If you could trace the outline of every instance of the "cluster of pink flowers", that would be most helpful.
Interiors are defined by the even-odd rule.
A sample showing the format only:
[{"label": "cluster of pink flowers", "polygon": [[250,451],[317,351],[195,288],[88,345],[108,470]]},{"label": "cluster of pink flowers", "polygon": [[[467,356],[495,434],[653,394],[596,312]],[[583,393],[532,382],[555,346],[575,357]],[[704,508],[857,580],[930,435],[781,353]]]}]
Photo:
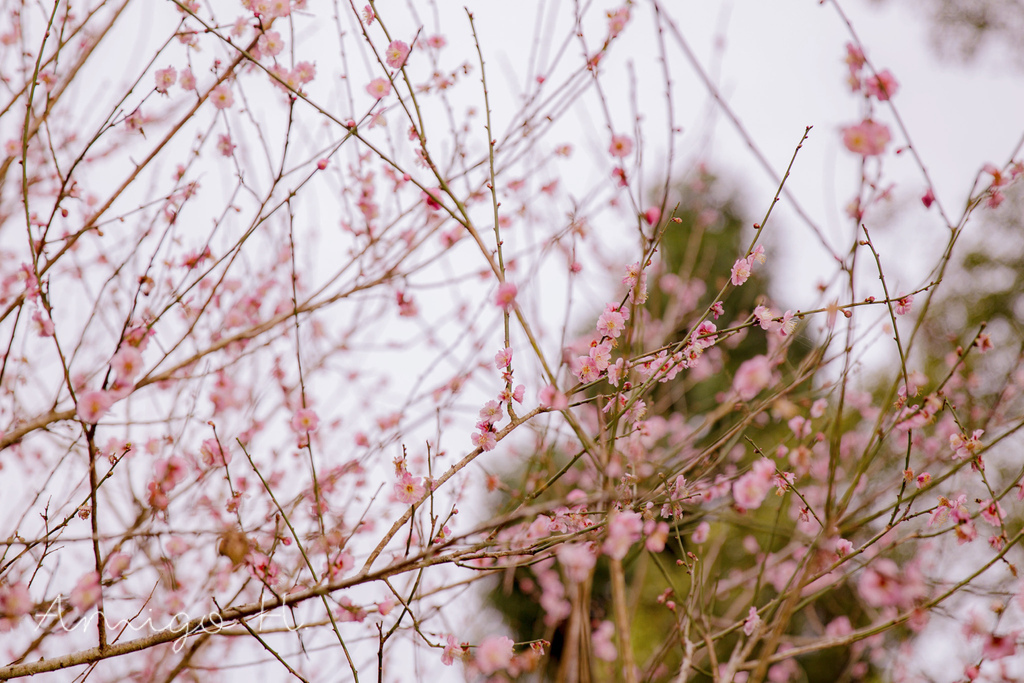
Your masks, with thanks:
[{"label": "cluster of pink flowers", "polygon": [[485,451],[493,450],[496,446],[497,438],[497,432],[496,423],[501,420],[504,407],[512,402],[522,403],[525,393],[525,387],[521,384],[512,389],[513,381],[513,371],[511,363],[513,355],[512,347],[504,347],[495,354],[495,368],[501,371],[505,387],[499,394],[497,400],[488,401],[481,409],[479,413],[480,420],[476,423],[476,430],[471,437],[473,445]]},{"label": "cluster of pink flowers", "polygon": [[617,511],[610,514],[607,525],[607,535],[602,547],[602,552],[614,559],[620,560],[625,557],[632,545],[642,538],[643,520],[639,513],[631,511],[623,512]]},{"label": "cluster of pink flowers", "polygon": [[969,543],[977,538],[977,531],[973,523],[971,515],[966,506],[967,500],[966,494],[962,494],[952,501],[943,496],[939,496],[939,504],[934,508],[929,517],[929,525],[941,524],[951,517],[956,524],[955,533],[959,544]]},{"label": "cluster of pink flowers", "polygon": [[414,504],[421,500],[426,493],[427,488],[422,480],[415,479],[407,469],[406,462],[404,457],[399,457],[394,462],[397,481],[394,485],[393,489],[396,500],[401,503],[408,505]]},{"label": "cluster of pink flowers", "polygon": [[731,276],[730,281],[735,286],[740,286],[745,283],[751,274],[754,262],[765,263],[766,259],[763,245],[757,245],[753,251],[745,258],[739,259],[735,262],[731,270]]},{"label": "cluster of pink flowers", "polygon": [[184,460],[178,456],[172,456],[155,462],[154,471],[154,476],[147,486],[149,492],[148,503],[154,509],[160,511],[166,510],[169,503],[169,494],[185,477],[187,473],[187,466]]}]

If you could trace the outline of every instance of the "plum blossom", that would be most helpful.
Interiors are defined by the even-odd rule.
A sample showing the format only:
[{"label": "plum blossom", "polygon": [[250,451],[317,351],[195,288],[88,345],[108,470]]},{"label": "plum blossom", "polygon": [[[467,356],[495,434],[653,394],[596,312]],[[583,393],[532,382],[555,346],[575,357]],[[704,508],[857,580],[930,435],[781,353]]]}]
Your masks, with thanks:
[{"label": "plum blossom", "polygon": [[391,67],[397,69],[403,67],[410,51],[409,45],[402,41],[397,40],[390,43],[385,52],[386,63]]},{"label": "plum blossom", "polygon": [[623,135],[613,135],[609,149],[609,154],[616,158],[625,158],[631,154],[633,147],[633,141],[629,136]]},{"label": "plum blossom", "polygon": [[887,144],[891,141],[891,135],[888,126],[867,119],[858,124],[847,126],[842,129],[843,142],[848,151],[865,156],[877,156],[883,153]]},{"label": "plum blossom", "polygon": [[169,66],[163,69],[158,69],[155,73],[156,91],[161,94],[167,94],[168,89],[177,82],[177,73],[175,67]]},{"label": "plum blossom", "polygon": [[541,406],[547,408],[554,410],[565,410],[568,406],[568,398],[553,385],[547,385],[538,392],[538,400]]},{"label": "plum blossom", "polygon": [[234,100],[230,87],[227,83],[222,83],[212,90],[209,97],[215,108],[223,110],[228,108],[233,104]]},{"label": "plum blossom", "polygon": [[513,283],[507,281],[500,284],[495,295],[494,300],[495,305],[507,312],[512,311],[515,305],[515,299],[518,292],[517,286]]},{"label": "plum blossom", "polygon": [[730,281],[735,286],[740,286],[745,283],[751,274],[751,269],[749,260],[745,258],[736,260],[731,270],[731,276]]},{"label": "plum blossom", "polygon": [[599,316],[596,327],[597,331],[604,335],[617,339],[625,328],[626,316],[617,308],[611,308],[615,304],[610,304],[608,308]]},{"label": "plum blossom", "polygon": [[761,620],[756,607],[752,606],[749,609],[748,614],[743,623],[743,631],[745,635],[749,636],[753,634],[760,624]]},{"label": "plum blossom", "polygon": [[620,560],[625,557],[632,545],[641,538],[643,523],[640,513],[632,512],[613,512],[608,522],[606,539],[602,547],[603,552],[614,559]]},{"label": "plum blossom", "polygon": [[692,541],[697,544],[702,544],[707,541],[710,534],[710,524],[705,521],[701,521],[697,526],[691,536]]},{"label": "plum blossom", "polygon": [[308,432],[314,432],[318,429],[319,419],[315,411],[309,408],[305,408],[297,410],[291,421],[290,425],[293,431],[299,434],[304,434]]},{"label": "plum blossom", "polygon": [[372,97],[379,101],[391,93],[391,83],[387,78],[379,77],[370,81],[366,88],[366,92]]},{"label": "plum blossom", "polygon": [[884,101],[888,100],[895,95],[898,89],[899,85],[892,73],[887,68],[874,76],[866,78],[864,82],[865,88],[869,94],[880,101]]},{"label": "plum blossom", "polygon": [[512,348],[508,347],[505,347],[499,350],[495,356],[495,367],[500,370],[509,367],[510,365],[513,354]]},{"label": "plum blossom", "polygon": [[454,635],[449,634],[446,639],[446,644],[443,650],[442,657],[442,663],[447,666],[451,666],[456,658],[463,658],[467,651],[461,646],[456,644],[456,640]]},{"label": "plum blossom", "polygon": [[913,295],[906,295],[897,300],[894,310],[897,315],[905,315],[909,313],[914,299]]},{"label": "plum blossom", "polygon": [[399,480],[394,486],[394,491],[397,501],[404,504],[412,504],[418,501],[424,496],[426,489],[423,484],[415,480],[410,473],[406,471],[401,474]]},{"label": "plum blossom", "polygon": [[80,611],[85,612],[96,604],[99,600],[101,595],[100,580],[100,575],[96,571],[92,571],[82,576],[69,596],[69,603]]},{"label": "plum blossom", "polygon": [[614,643],[613,638],[615,631],[614,625],[611,621],[605,620],[592,632],[592,639],[593,653],[595,657],[601,660],[610,662],[616,660],[618,653]]},{"label": "plum blossom", "polygon": [[742,401],[750,401],[771,382],[772,372],[771,364],[768,358],[762,354],[741,363],[734,377],[733,388]]},{"label": "plum blossom", "polygon": [[475,663],[486,676],[501,670],[507,669],[512,660],[514,641],[505,636],[492,636],[485,639],[477,648]]},{"label": "plum blossom", "polygon": [[80,393],[77,398],[76,413],[83,422],[90,424],[97,424],[102,417],[110,408],[113,404],[114,400],[114,395],[110,392],[99,390],[93,390]]},{"label": "plum blossom", "polygon": [[558,561],[562,566],[566,576],[569,580],[578,583],[584,582],[595,565],[597,559],[592,549],[592,545],[587,543],[565,543],[558,546],[555,552]]},{"label": "plum blossom", "polygon": [[741,476],[733,483],[733,497],[737,506],[745,510],[757,509],[763,502],[768,492],[774,484],[775,463],[765,457],[753,463],[752,469]]}]

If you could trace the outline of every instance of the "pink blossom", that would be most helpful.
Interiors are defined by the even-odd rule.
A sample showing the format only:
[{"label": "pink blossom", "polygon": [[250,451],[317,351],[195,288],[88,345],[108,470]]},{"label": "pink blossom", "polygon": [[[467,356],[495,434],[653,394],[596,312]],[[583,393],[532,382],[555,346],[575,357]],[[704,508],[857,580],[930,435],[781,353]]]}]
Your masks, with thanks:
[{"label": "pink blossom", "polygon": [[387,78],[379,77],[370,81],[370,82],[366,87],[366,92],[372,97],[377,100],[380,100],[390,94],[391,88],[391,83]]},{"label": "pink blossom", "polygon": [[762,476],[758,471],[748,471],[733,483],[733,497],[737,506],[745,510],[753,510],[759,508],[772,485],[771,478]]},{"label": "pink blossom", "polygon": [[899,85],[892,73],[887,69],[880,72],[875,76],[869,77],[865,80],[864,85],[869,95],[870,95],[881,101],[886,101],[895,95],[898,89]]},{"label": "pink blossom", "polygon": [[232,142],[230,135],[226,134],[220,134],[218,137],[217,147],[218,151],[222,156],[227,157],[231,156],[236,146]]},{"label": "pink blossom", "polygon": [[447,643],[443,650],[442,657],[442,663],[447,666],[451,666],[453,663],[455,658],[462,658],[465,654],[465,649],[457,644],[454,635],[449,634],[446,639]]},{"label": "pink blossom", "polygon": [[513,354],[512,348],[506,347],[498,351],[495,357],[495,367],[500,370],[504,368],[509,368]]},{"label": "pink blossom", "polygon": [[394,486],[394,491],[397,501],[404,504],[412,504],[418,501],[424,496],[426,489],[423,484],[415,480],[409,472],[404,472],[401,476],[399,480]]},{"label": "pink blossom", "polygon": [[0,585],[0,619],[11,619],[20,617],[31,612],[34,605],[28,588],[22,583]]},{"label": "pink blossom", "polygon": [[553,385],[547,385],[538,392],[538,400],[541,406],[547,408],[554,410],[565,410],[568,406],[568,398]]},{"label": "pink blossom", "polygon": [[920,198],[925,208],[929,208],[933,204],[935,200],[935,196],[932,189],[928,188],[927,192]]},{"label": "pink blossom", "polygon": [[231,455],[223,450],[219,442],[214,438],[203,440],[200,451],[203,461],[207,466],[214,467],[219,467],[226,466],[231,460]]},{"label": "pink blossom", "polygon": [[609,149],[609,153],[612,157],[619,158],[627,157],[631,154],[633,147],[633,141],[629,136],[623,135],[612,135],[611,142]]},{"label": "pink blossom", "polygon": [[308,61],[302,61],[295,65],[292,74],[297,81],[301,84],[305,84],[310,82],[316,77],[316,65]]},{"label": "pink blossom", "polygon": [[882,154],[892,138],[888,128],[883,124],[867,119],[858,124],[847,126],[842,129],[844,144],[849,151],[865,156],[876,156]]},{"label": "pink blossom", "polygon": [[90,424],[96,424],[109,409],[113,405],[114,397],[110,392],[98,390],[93,390],[80,393],[77,398],[76,413],[83,422]]},{"label": "pink blossom", "polygon": [[878,558],[866,569],[859,582],[858,587],[860,594],[869,605],[877,607],[890,606],[895,606],[901,602],[901,588],[898,578],[900,572],[895,562],[887,558]]},{"label": "pink blossom", "polygon": [[614,11],[607,12],[608,22],[609,39],[616,38],[628,22],[630,18],[630,10],[628,6],[624,6]]},{"label": "pink blossom", "polygon": [[158,93],[167,94],[168,89],[177,82],[177,73],[175,67],[169,66],[163,69],[160,69],[155,72],[155,78],[156,84],[155,88]]},{"label": "pink blossom", "polygon": [[493,431],[488,429],[486,430],[475,431],[471,436],[471,440],[474,446],[479,448],[484,451],[490,451],[495,449],[497,440],[496,435]]},{"label": "pink blossom", "polygon": [[710,524],[706,521],[702,521],[697,526],[691,536],[691,540],[695,543],[702,544],[707,541],[710,534]]},{"label": "pink blossom", "polygon": [[836,552],[840,557],[844,557],[850,554],[853,550],[853,545],[848,539],[840,539],[836,541],[835,548]]},{"label": "pink blossom", "polygon": [[567,578],[572,582],[581,583],[585,581],[596,563],[596,557],[592,549],[592,545],[587,543],[564,543],[556,547],[555,554],[564,571]]},{"label": "pink blossom", "polygon": [[626,555],[633,544],[640,539],[642,530],[642,519],[639,513],[633,512],[618,512],[612,514],[608,522],[606,539],[602,547],[603,552],[613,558],[621,560]]},{"label": "pink blossom", "polygon": [[370,5],[365,5],[362,11],[362,19],[365,25],[369,26],[372,24],[376,17],[374,10],[372,9]]},{"label": "pink blossom", "polygon": [[600,375],[600,371],[597,363],[593,357],[589,356],[580,356],[577,360],[578,364],[574,372],[581,383],[589,383],[598,379]]},{"label": "pink blossom", "polygon": [[1016,653],[1017,643],[1019,632],[1014,632],[1004,635],[988,634],[982,650],[983,657],[990,660],[995,660],[1012,656]]},{"label": "pink blossom", "polygon": [[495,305],[508,312],[512,311],[515,305],[515,299],[518,291],[517,286],[513,283],[507,281],[500,284],[495,295],[494,300]]},{"label": "pink blossom", "polygon": [[743,623],[743,631],[745,635],[750,636],[757,629],[761,622],[757,609],[753,605],[749,609],[748,614]]},{"label": "pink blossom", "polygon": [[750,401],[771,382],[772,374],[771,363],[765,355],[758,355],[753,358],[743,362],[737,370],[733,383],[733,387],[740,399],[744,401]]},{"label": "pink blossom", "polygon": [[303,408],[295,412],[290,424],[292,430],[298,434],[303,434],[316,431],[318,427],[319,419],[315,411],[309,408]]},{"label": "pink blossom", "polygon": [[596,327],[597,331],[607,336],[618,339],[625,327],[625,318],[621,312],[617,310],[606,310],[598,319]]},{"label": "pink blossom", "polygon": [[392,68],[399,69],[404,65],[410,51],[409,46],[402,41],[397,40],[390,43],[385,52],[386,63]]},{"label": "pink blossom", "polygon": [[731,270],[731,276],[730,281],[735,286],[740,286],[745,283],[751,274],[750,262],[745,258],[736,260]]},{"label": "pink blossom", "polygon": [[668,538],[669,528],[667,522],[655,522],[655,520],[649,520],[644,524],[645,544],[645,548],[649,551],[655,553],[661,553],[665,548],[666,542]]},{"label": "pink blossom", "polygon": [[230,107],[233,103],[234,99],[230,87],[227,83],[222,83],[212,90],[210,94],[210,99],[215,107],[222,110]]},{"label": "pink blossom", "polygon": [[69,603],[80,611],[85,612],[96,604],[99,600],[101,595],[100,580],[99,574],[94,570],[82,576],[69,596]]},{"label": "pink blossom", "polygon": [[914,299],[913,295],[907,295],[898,299],[895,306],[895,313],[898,315],[905,315],[909,313]]},{"label": "pink blossom", "polygon": [[257,42],[257,46],[261,54],[270,57],[274,57],[281,53],[284,46],[284,42],[279,32],[273,31],[267,31],[260,36]]},{"label": "pink blossom", "polygon": [[181,71],[178,82],[181,88],[185,90],[196,90],[196,80],[190,68],[187,67]]},{"label": "pink blossom", "polygon": [[138,348],[130,345],[122,345],[111,360],[111,368],[119,379],[130,381],[134,379],[142,369],[142,353]]},{"label": "pink blossom", "polygon": [[617,649],[613,641],[615,630],[614,625],[611,621],[605,620],[592,632],[592,647],[594,656],[600,660],[610,662],[616,660],[618,655]]},{"label": "pink blossom", "polygon": [[119,579],[130,565],[130,557],[126,553],[120,552],[110,554],[107,558],[105,569],[108,576],[113,579]]},{"label": "pink blossom", "polygon": [[477,648],[475,659],[476,664],[484,675],[489,675],[501,670],[507,669],[512,660],[514,641],[507,637],[492,636],[485,639]]},{"label": "pink blossom", "polygon": [[481,420],[488,424],[493,424],[501,419],[501,405],[498,401],[492,400],[486,403],[481,409],[479,413]]}]

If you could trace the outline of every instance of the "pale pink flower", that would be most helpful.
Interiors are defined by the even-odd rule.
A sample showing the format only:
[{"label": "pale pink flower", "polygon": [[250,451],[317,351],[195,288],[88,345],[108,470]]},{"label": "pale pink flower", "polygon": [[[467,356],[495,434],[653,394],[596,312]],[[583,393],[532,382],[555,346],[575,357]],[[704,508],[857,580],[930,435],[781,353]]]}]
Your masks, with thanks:
[{"label": "pale pink flower", "polygon": [[230,135],[226,134],[221,134],[218,136],[217,149],[220,154],[225,157],[230,157],[236,147],[232,142]]},{"label": "pale pink flower", "polygon": [[200,448],[200,453],[204,462],[207,466],[216,467],[226,466],[231,461],[231,457],[230,453],[226,453],[216,439],[212,438],[203,441]]},{"label": "pale pink flower", "polygon": [[566,576],[571,582],[582,583],[587,579],[596,562],[596,557],[592,549],[592,545],[588,543],[565,543],[558,546],[555,552],[557,559],[562,566]]},{"label": "pale pink flower", "polygon": [[405,63],[410,51],[409,46],[402,41],[397,40],[390,43],[385,52],[386,63],[391,67],[397,69],[401,68]]},{"label": "pale pink flower", "polygon": [[745,258],[736,260],[731,270],[731,283],[735,286],[740,286],[745,283],[751,274],[750,262]]},{"label": "pale pink flower", "polygon": [[475,431],[471,436],[471,440],[474,446],[480,448],[484,451],[490,451],[495,449],[497,440],[495,432],[488,430]]},{"label": "pale pink flower", "polygon": [[836,540],[835,551],[840,557],[844,557],[850,554],[853,550],[853,544],[849,540],[843,539]]},{"label": "pale pink flower", "polygon": [[369,26],[372,24],[376,17],[374,10],[372,9],[370,5],[365,5],[362,11],[362,19],[365,25]]},{"label": "pale pink flower", "polygon": [[743,631],[745,635],[750,636],[757,628],[761,622],[761,620],[755,607],[751,606],[749,609],[748,614],[743,624]]},{"label": "pale pink flower", "polygon": [[608,23],[609,39],[617,37],[628,22],[630,18],[630,8],[626,6],[607,13]]},{"label": "pale pink flower", "polygon": [[611,142],[609,149],[609,153],[612,157],[621,158],[627,157],[631,154],[633,147],[633,141],[629,136],[623,135],[612,135]]},{"label": "pale pink flower", "polygon": [[130,381],[134,379],[142,369],[142,353],[138,348],[130,345],[122,345],[111,360],[111,368],[119,379]]},{"label": "pale pink flower", "polygon": [[28,589],[23,583],[10,584],[0,585],[0,618],[7,619],[17,618],[29,613],[33,609],[34,604]]},{"label": "pale pink flower", "polygon": [[707,541],[710,533],[710,524],[703,520],[695,529],[691,536],[691,540],[695,543],[702,544]]},{"label": "pale pink flower", "polygon": [[108,576],[113,579],[117,579],[121,577],[124,572],[130,565],[130,557],[125,553],[119,551],[108,556],[105,568]]},{"label": "pale pink flower", "polygon": [[898,315],[905,315],[909,313],[914,299],[913,295],[907,295],[898,299],[895,306],[895,313]]},{"label": "pale pink flower", "polygon": [[394,486],[394,491],[397,501],[404,504],[413,504],[422,498],[425,494],[426,490],[423,484],[415,480],[409,472],[404,472],[397,483]]},{"label": "pale pink flower", "polygon": [[301,84],[305,84],[310,82],[316,77],[316,65],[308,61],[302,61],[296,64],[292,72],[293,77]]},{"label": "pale pink flower", "polygon": [[876,156],[882,154],[892,138],[888,128],[883,124],[867,119],[858,124],[847,126],[842,129],[844,146],[852,152],[865,156]]},{"label": "pale pink flower", "polygon": [[599,316],[596,327],[597,331],[607,336],[618,339],[625,327],[625,319],[622,313],[616,309],[609,309]]},{"label": "pale pink flower", "polygon": [[633,544],[641,538],[643,523],[640,514],[635,512],[618,512],[612,514],[607,524],[607,536],[602,548],[603,552],[613,558],[621,560],[626,555]]},{"label": "pale pink flower", "polygon": [[483,674],[488,675],[507,668],[512,662],[514,641],[507,637],[492,636],[485,639],[477,648],[475,662]]},{"label": "pale pink flower", "polygon": [[760,476],[759,472],[749,471],[736,480],[733,486],[733,497],[737,506],[746,510],[753,510],[759,508],[772,485],[772,479]]},{"label": "pale pink flower", "polygon": [[366,87],[366,92],[372,97],[377,100],[382,99],[391,93],[391,83],[387,78],[379,77],[370,81],[370,82]]},{"label": "pale pink flower", "polygon": [[98,390],[93,390],[80,393],[77,398],[76,412],[81,420],[89,424],[96,424],[109,409],[113,405],[114,399],[113,395],[109,392]]},{"label": "pale pink flower", "polygon": [[303,408],[295,412],[290,424],[292,430],[298,434],[304,434],[308,432],[315,432],[318,427],[319,419],[315,411],[309,408]]},{"label": "pale pink flower", "polygon": [[501,308],[509,313],[515,307],[515,299],[518,291],[517,286],[513,283],[507,281],[500,284],[495,295],[494,300],[495,305]]},{"label": "pale pink flower", "polygon": [[196,80],[190,68],[187,67],[181,71],[178,82],[181,88],[185,90],[196,90]]},{"label": "pale pink flower", "polygon": [[222,110],[230,107],[233,103],[234,99],[230,88],[227,83],[223,83],[214,88],[210,95],[210,99],[215,107]]},{"label": "pale pink flower", "polygon": [[547,385],[538,392],[538,400],[541,406],[547,408],[554,410],[565,410],[568,406],[568,398],[553,385]]},{"label": "pale pink flower", "polygon": [[456,640],[454,636],[449,634],[446,639],[447,645],[444,647],[442,655],[442,663],[447,666],[451,666],[453,663],[455,658],[462,658],[465,654],[465,649],[456,644]]},{"label": "pale pink flower", "polygon": [[489,424],[493,424],[501,419],[501,405],[498,401],[490,400],[482,407],[479,413],[481,420]]},{"label": "pale pink flower", "polygon": [[613,639],[615,631],[614,625],[611,621],[605,620],[592,632],[592,650],[595,657],[601,660],[610,662],[616,660],[618,654]]},{"label": "pale pink flower", "polygon": [[163,69],[158,69],[155,73],[155,80],[156,84],[155,88],[158,93],[167,94],[168,89],[176,83],[177,79],[177,73],[175,67],[169,66]]},{"label": "pale pink flower", "polygon": [[70,604],[80,611],[85,612],[96,604],[99,600],[101,595],[100,580],[100,576],[95,570],[82,576],[71,593],[69,599]]},{"label": "pale pink flower", "polygon": [[257,41],[257,46],[262,55],[272,57],[277,56],[282,50],[284,46],[284,42],[279,32],[273,31],[269,31],[262,34]]},{"label": "pale pink flower", "polygon": [[594,358],[587,356],[582,356],[578,357],[578,365],[574,373],[581,383],[588,383],[594,381],[599,378],[600,372],[598,365]]},{"label": "pale pink flower", "polygon": [[744,401],[750,401],[771,382],[772,376],[771,364],[768,358],[762,354],[743,362],[737,370],[733,383],[733,387],[740,399]]},{"label": "pale pink flower", "polygon": [[875,76],[866,78],[864,84],[868,94],[881,101],[886,101],[895,95],[898,89],[899,85],[892,73],[887,68]]},{"label": "pale pink flower", "polygon": [[436,34],[427,38],[427,44],[430,48],[435,49],[441,49],[445,47],[447,43],[446,39],[443,35]]},{"label": "pale pink flower", "polygon": [[667,522],[655,522],[655,520],[649,520],[644,524],[645,544],[645,548],[649,551],[655,553],[659,553],[664,550],[668,538],[669,528]]},{"label": "pale pink flower", "polygon": [[513,352],[510,347],[505,347],[495,354],[495,362],[496,368],[500,370],[509,367],[512,358]]}]

